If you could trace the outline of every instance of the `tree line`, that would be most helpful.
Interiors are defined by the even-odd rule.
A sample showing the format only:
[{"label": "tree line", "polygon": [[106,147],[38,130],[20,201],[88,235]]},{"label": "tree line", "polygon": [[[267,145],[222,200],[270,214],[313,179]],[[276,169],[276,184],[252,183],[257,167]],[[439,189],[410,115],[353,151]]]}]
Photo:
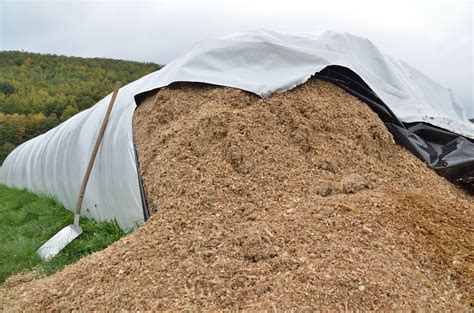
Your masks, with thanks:
[{"label": "tree line", "polygon": [[13,149],[20,144],[36,136],[45,132],[79,112],[92,106],[112,91],[115,81],[119,80],[126,84],[161,68],[158,64],[99,58],[89,58],[71,57],[14,51],[0,51],[0,165]]}]

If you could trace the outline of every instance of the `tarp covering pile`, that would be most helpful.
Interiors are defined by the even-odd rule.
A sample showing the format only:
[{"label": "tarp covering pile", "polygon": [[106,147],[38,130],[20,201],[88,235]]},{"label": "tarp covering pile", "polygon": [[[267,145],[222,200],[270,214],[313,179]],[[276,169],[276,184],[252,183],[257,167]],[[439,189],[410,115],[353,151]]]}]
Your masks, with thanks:
[{"label": "tarp covering pile", "polygon": [[55,275],[28,282],[28,275],[12,276],[0,289],[0,311],[124,311],[235,311],[239,309],[254,311],[364,311],[368,310],[387,311],[427,310],[432,311],[468,311],[472,308],[473,252],[474,197],[438,175],[404,147],[395,143],[391,133],[370,107],[332,83],[315,78],[285,93],[274,94],[266,100],[240,89],[194,83],[175,83],[147,95],[135,113],[133,122],[138,156],[151,216],[141,227],[104,250],[84,258]]},{"label": "tarp covering pile", "polygon": [[[140,100],[147,92],[179,81],[207,83],[238,88],[254,93],[265,98],[273,93],[289,90],[305,82],[312,76],[326,69],[325,77],[353,91],[373,107],[379,107],[379,115],[388,117],[387,125],[395,134],[397,140],[408,147],[422,159],[454,180],[468,182],[472,181],[472,166],[474,127],[468,120],[466,114],[449,89],[443,87],[412,67],[383,53],[368,40],[345,33],[326,32],[312,33],[285,33],[257,30],[204,41],[196,45],[159,71],[146,76],[122,88],[119,93],[85,196],[83,214],[96,219],[116,219],[122,228],[130,228],[143,221],[148,216],[140,180],[132,126],[132,119],[136,106],[135,99]],[[25,188],[57,199],[69,209],[73,209],[83,173],[109,99],[111,94],[91,108],[78,114],[50,131],[21,145],[8,156],[0,171],[0,182],[9,186]]]}]

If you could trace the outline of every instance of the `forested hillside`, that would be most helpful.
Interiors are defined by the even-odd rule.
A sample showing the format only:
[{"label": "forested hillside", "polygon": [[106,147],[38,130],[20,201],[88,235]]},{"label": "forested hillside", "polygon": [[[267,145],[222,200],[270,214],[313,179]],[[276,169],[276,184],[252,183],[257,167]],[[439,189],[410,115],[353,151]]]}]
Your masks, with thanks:
[{"label": "forested hillside", "polygon": [[0,165],[10,151],[23,142],[47,131],[77,113],[91,106],[112,91],[115,81],[119,80],[126,84],[160,68],[157,64],[98,58],[86,58],[72,57],[11,51],[0,51]]}]

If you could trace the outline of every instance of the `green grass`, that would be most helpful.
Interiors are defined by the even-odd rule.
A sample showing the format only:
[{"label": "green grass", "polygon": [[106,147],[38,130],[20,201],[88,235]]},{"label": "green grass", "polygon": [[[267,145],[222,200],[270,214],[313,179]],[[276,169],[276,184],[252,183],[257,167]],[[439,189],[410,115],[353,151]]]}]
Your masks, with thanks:
[{"label": "green grass", "polygon": [[47,276],[95,251],[101,250],[120,238],[125,234],[115,222],[98,222],[81,217],[81,227],[84,232],[55,257],[48,262],[44,262],[37,256],[36,251],[41,245],[61,229],[73,222],[73,214],[57,202],[49,198],[38,196],[27,191],[14,189],[0,185],[0,285],[4,282],[7,277],[15,273],[40,267]]}]

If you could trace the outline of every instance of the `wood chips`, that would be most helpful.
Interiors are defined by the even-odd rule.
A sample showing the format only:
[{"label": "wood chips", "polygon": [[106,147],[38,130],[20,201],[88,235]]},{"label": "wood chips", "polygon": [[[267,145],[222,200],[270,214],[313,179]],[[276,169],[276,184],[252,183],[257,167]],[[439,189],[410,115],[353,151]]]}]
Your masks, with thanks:
[{"label": "wood chips", "polygon": [[136,231],[104,250],[87,257],[52,276],[0,289],[0,309],[57,309],[227,309],[393,309],[472,310],[474,273],[473,238],[473,196],[457,188],[438,175],[405,149],[395,143],[383,124],[367,105],[332,84],[318,80],[311,80],[302,86],[264,100],[241,90],[200,84],[179,83],[163,89],[146,99],[137,110],[134,121],[139,158],[152,218]]}]

